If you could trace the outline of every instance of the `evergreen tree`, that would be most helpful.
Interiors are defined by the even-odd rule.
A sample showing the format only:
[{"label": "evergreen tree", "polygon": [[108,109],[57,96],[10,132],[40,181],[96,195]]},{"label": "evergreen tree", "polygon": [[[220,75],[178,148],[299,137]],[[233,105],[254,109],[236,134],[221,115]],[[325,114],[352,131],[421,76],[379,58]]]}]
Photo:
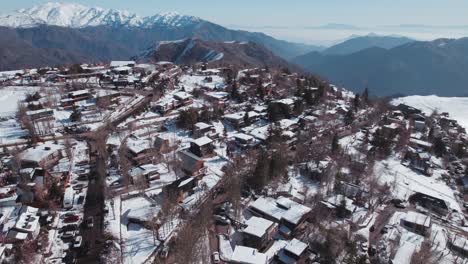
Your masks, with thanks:
[{"label": "evergreen tree", "polygon": [[437,137],[434,141],[434,153],[439,157],[444,156],[442,155],[446,154],[446,145],[444,141],[443,141],[441,137]]},{"label": "evergreen tree", "polygon": [[70,120],[73,122],[77,122],[81,121],[81,117],[82,117],[81,111],[79,111],[77,107],[74,104],[72,112],[70,116]]},{"label": "evergreen tree", "polygon": [[369,104],[369,91],[367,85],[362,94],[362,98],[363,102],[367,105]]},{"label": "evergreen tree", "polygon": [[331,146],[331,150],[333,154],[337,153],[339,150],[339,142],[338,135],[335,133],[333,136]]},{"label": "evergreen tree", "polygon": [[345,116],[344,121],[346,126],[347,125],[351,125],[354,120],[354,113],[352,109],[349,109]]},{"label": "evergreen tree", "polygon": [[353,102],[353,106],[355,110],[358,110],[360,106],[360,97],[359,93],[357,93],[354,98]]},{"label": "evergreen tree", "polygon": [[246,111],[243,117],[244,124],[247,126],[251,125],[250,124],[249,114],[248,111]]}]

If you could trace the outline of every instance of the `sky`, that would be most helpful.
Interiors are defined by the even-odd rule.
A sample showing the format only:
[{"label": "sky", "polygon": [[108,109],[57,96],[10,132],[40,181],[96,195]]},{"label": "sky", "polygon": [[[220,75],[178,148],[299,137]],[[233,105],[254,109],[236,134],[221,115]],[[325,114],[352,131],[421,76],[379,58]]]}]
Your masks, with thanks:
[{"label": "sky", "polygon": [[[321,44],[325,45],[348,37],[352,35],[364,35],[371,32],[386,35],[403,35],[425,40],[443,37],[455,37],[468,36],[468,1],[464,0],[288,0],[233,0],[229,1],[221,0],[96,0],[76,0],[71,2],[91,6],[127,10],[144,16],[166,11],[176,11],[183,14],[192,15],[235,29],[245,29],[251,31],[261,31],[276,37],[294,41]],[[1,0],[1,5],[3,12],[9,12],[17,9],[47,2],[42,0]],[[339,24],[352,25],[352,27],[321,27],[328,24]]]}]

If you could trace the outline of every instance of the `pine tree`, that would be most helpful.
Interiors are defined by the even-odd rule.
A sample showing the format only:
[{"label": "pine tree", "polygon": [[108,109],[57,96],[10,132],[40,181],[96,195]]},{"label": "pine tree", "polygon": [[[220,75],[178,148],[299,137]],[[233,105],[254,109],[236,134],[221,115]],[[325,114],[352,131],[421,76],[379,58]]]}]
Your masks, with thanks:
[{"label": "pine tree", "polygon": [[339,142],[338,135],[335,133],[333,136],[331,146],[331,150],[333,154],[337,153],[339,150]]},{"label": "pine tree", "polygon": [[349,109],[345,116],[344,121],[346,126],[347,125],[351,125],[354,120],[354,114],[352,109]]},{"label": "pine tree", "polygon": [[367,105],[369,104],[369,91],[367,85],[363,92],[362,97],[363,102]]},{"label": "pine tree", "polygon": [[77,122],[81,121],[82,114],[81,113],[76,106],[73,106],[73,108],[72,112],[70,116],[70,120],[73,122]]},{"label": "pine tree", "polygon": [[360,97],[359,93],[357,93],[354,98],[353,105],[354,109],[357,110],[359,109],[360,105]]}]

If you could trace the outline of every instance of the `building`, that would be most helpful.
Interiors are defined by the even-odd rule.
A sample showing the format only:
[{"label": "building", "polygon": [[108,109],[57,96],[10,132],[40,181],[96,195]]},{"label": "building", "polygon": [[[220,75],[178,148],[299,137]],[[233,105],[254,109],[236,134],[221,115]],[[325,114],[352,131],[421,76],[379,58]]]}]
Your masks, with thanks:
[{"label": "building", "polygon": [[45,144],[40,144],[35,147],[30,148],[24,151],[20,154],[22,167],[25,168],[36,168],[38,167],[47,169],[52,167],[57,164],[57,163],[62,157],[62,151],[63,147],[59,145],[55,144],[47,143],[43,143]]},{"label": "building", "polygon": [[267,262],[267,255],[263,253],[260,253],[257,249],[241,246],[236,246],[236,248],[235,248],[231,259],[231,263],[244,264],[266,264]]},{"label": "building", "polygon": [[304,224],[309,217],[311,212],[311,208],[298,203],[288,198],[280,197],[276,199],[268,197],[260,197],[254,202],[250,205],[249,209],[254,215],[263,217],[264,218],[280,224],[280,231],[283,235],[288,236],[292,235],[293,232],[302,228]]},{"label": "building", "polygon": [[428,235],[430,231],[431,227],[431,217],[423,214],[411,211],[407,213],[405,217],[401,219],[401,224],[410,229],[414,232],[424,236]]},{"label": "building", "polygon": [[274,235],[278,232],[278,224],[266,219],[254,216],[248,220],[243,224],[247,227],[243,229],[243,241],[246,246],[258,249],[260,250],[266,247],[271,240],[272,240]]},{"label": "building", "polygon": [[214,136],[212,135],[216,134],[216,130],[213,125],[207,124],[208,123],[198,122],[200,123],[196,123],[194,127],[193,136],[195,138],[200,138],[204,136]]},{"label": "building", "polygon": [[178,152],[179,157],[181,161],[181,168],[185,174],[192,176],[201,176],[205,173],[204,162],[201,158],[188,151],[183,150]]},{"label": "building", "polygon": [[281,250],[277,256],[277,261],[278,259],[279,263],[288,264],[294,263],[301,264],[305,263],[311,253],[308,250],[308,245],[305,243],[299,240],[294,238],[293,240],[289,241],[287,245]]},{"label": "building", "polygon": [[127,66],[130,67],[134,67],[136,63],[134,62],[136,61],[111,61],[110,66],[110,68],[115,68]]},{"label": "building", "polygon": [[205,136],[202,137],[192,141],[190,144],[190,152],[198,156],[199,157],[205,157],[213,154],[214,150],[213,141],[209,138]]}]

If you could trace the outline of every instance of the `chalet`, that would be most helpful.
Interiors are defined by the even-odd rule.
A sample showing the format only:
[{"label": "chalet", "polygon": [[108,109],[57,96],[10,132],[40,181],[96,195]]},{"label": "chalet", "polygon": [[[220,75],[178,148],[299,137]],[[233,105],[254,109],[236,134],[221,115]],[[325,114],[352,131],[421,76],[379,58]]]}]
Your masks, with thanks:
[{"label": "chalet", "polygon": [[213,125],[208,124],[201,122],[197,123],[196,123],[194,127],[193,136],[195,138],[201,138],[201,137],[210,135],[211,136],[215,134],[216,134],[216,130]]},{"label": "chalet", "polygon": [[409,145],[414,148],[417,149],[421,149],[425,151],[430,152],[431,151],[433,146],[432,143],[422,140],[414,138],[411,138],[409,141]]},{"label": "chalet", "polygon": [[54,119],[54,113],[53,109],[41,109],[39,110],[31,111],[27,111],[26,114],[30,119],[32,121],[34,121],[42,119]]},{"label": "chalet", "polygon": [[394,139],[397,134],[398,134],[399,124],[395,123],[393,123],[386,125],[382,126],[382,132],[384,137],[390,139]]},{"label": "chalet", "polygon": [[340,181],[337,187],[339,193],[344,195],[349,198],[354,199],[360,199],[364,197],[368,196],[368,191],[364,189],[364,187],[359,185],[347,182],[341,181]]},{"label": "chalet", "polygon": [[183,106],[191,104],[193,101],[193,97],[191,94],[181,91],[179,92],[177,92],[173,95],[176,100],[178,100],[179,104],[179,106]]},{"label": "chalet", "polygon": [[422,172],[427,175],[432,175],[432,168],[430,160],[431,160],[431,155],[427,152],[421,150],[417,150],[411,147],[408,147],[405,155],[405,159],[409,161],[411,167]]},{"label": "chalet", "polygon": [[92,95],[89,90],[85,89],[86,90],[81,90],[75,91],[68,93],[68,98],[74,101],[75,102],[85,100],[91,99]]},{"label": "chalet", "polygon": [[203,157],[211,155],[214,153],[214,149],[213,142],[209,137],[203,136],[203,137],[196,139],[191,142],[190,143],[190,152],[198,156],[199,157]]},{"label": "chalet", "polygon": [[172,136],[164,134],[161,134],[156,137],[154,145],[155,150],[163,154],[170,152],[175,146],[175,138],[172,137]]},{"label": "chalet", "polygon": [[186,197],[188,197],[193,194],[194,194],[194,189],[197,185],[197,179],[193,177],[187,176],[182,178],[178,179],[170,184],[163,187],[163,193],[176,194],[177,200],[179,203],[183,201]]},{"label": "chalet", "polygon": [[260,250],[266,247],[271,240],[272,240],[274,235],[278,232],[278,224],[266,219],[254,216],[248,220],[244,222],[245,227],[242,232],[243,234],[243,241],[246,246],[258,249]]},{"label": "chalet", "polygon": [[[441,197],[438,193],[434,192],[428,193],[417,192],[415,193],[409,197],[408,201],[413,204],[416,204],[429,210],[437,214],[444,216],[448,214],[449,210],[450,203],[444,200],[444,197]],[[454,210],[458,210],[452,206],[453,211]]]},{"label": "chalet", "polygon": [[13,242],[19,241],[30,240],[36,239],[39,234],[40,230],[39,217],[37,214],[39,209],[28,206],[22,206],[19,210],[18,215],[15,222],[13,228],[12,226],[8,232],[7,239]]},{"label": "chalet", "polygon": [[426,126],[425,121],[415,120],[414,123],[414,129],[419,132],[424,132],[426,128]]},{"label": "chalet", "polygon": [[260,216],[269,220],[276,222],[285,227],[284,229],[280,227],[280,231],[288,229],[294,232],[296,230],[301,228],[310,215],[311,211],[309,207],[302,205],[296,202],[284,197],[280,197],[276,199],[271,198],[267,197],[259,197],[255,202],[250,205],[249,210],[255,215]]},{"label": "chalet", "polygon": [[306,263],[307,260],[310,255],[307,244],[295,238],[293,240],[289,241],[287,245],[281,250],[277,256],[277,261],[278,259],[279,263],[288,264],[294,263],[301,264]]},{"label": "chalet", "polygon": [[229,94],[226,92],[222,92],[218,91],[220,92],[209,92],[205,93],[205,96],[206,100],[216,105],[223,106],[225,105],[229,98]]},{"label": "chalet", "polygon": [[130,136],[127,140],[127,147],[129,154],[129,155],[135,164],[144,164],[149,162],[154,155],[153,155],[155,150],[153,149],[153,145],[149,139],[142,139],[135,136]]},{"label": "chalet", "polygon": [[233,135],[233,136],[237,145],[242,148],[245,148],[254,146],[256,141],[254,137],[250,135],[242,133],[237,133]]},{"label": "chalet", "polygon": [[431,217],[423,214],[411,211],[409,211],[404,218],[401,219],[401,224],[406,227],[410,229],[414,232],[424,236],[428,235],[430,231],[431,227]]},{"label": "chalet", "polygon": [[34,147],[27,149],[20,154],[22,167],[25,168],[38,168],[36,167],[45,168],[50,168],[55,165],[56,165],[58,161],[62,158],[62,151],[63,147],[59,145],[55,144],[47,143],[43,143],[45,144],[40,144]]},{"label": "chalet", "polygon": [[110,68],[115,69],[113,68],[124,67],[134,67],[136,63],[134,62],[136,61],[111,61],[110,66]]},{"label": "chalet", "polygon": [[204,160],[199,157],[188,151],[183,150],[178,152],[179,157],[181,161],[181,168],[187,175],[194,176],[200,176],[204,174],[205,173],[204,164]]},{"label": "chalet", "polygon": [[147,164],[136,167],[133,167],[129,172],[130,177],[133,179],[143,176],[149,183],[151,181],[160,179],[160,178],[161,173],[163,173],[167,172],[167,170],[163,164],[159,164],[155,165],[151,164]]},{"label": "chalet", "polygon": [[239,246],[236,246],[232,255],[230,263],[243,264],[267,264],[267,255],[263,253],[261,253],[256,249],[248,247],[237,245]]},{"label": "chalet", "polygon": [[399,104],[397,107],[398,111],[399,109],[406,119],[409,119],[412,115],[416,114],[420,114],[422,113],[421,110],[415,108],[404,104]]},{"label": "chalet", "polygon": [[270,105],[278,104],[277,105],[282,108],[280,109],[285,109],[289,111],[289,113],[292,113],[293,109],[294,109],[295,99],[291,98],[286,98],[284,99],[276,100],[271,102]]}]

